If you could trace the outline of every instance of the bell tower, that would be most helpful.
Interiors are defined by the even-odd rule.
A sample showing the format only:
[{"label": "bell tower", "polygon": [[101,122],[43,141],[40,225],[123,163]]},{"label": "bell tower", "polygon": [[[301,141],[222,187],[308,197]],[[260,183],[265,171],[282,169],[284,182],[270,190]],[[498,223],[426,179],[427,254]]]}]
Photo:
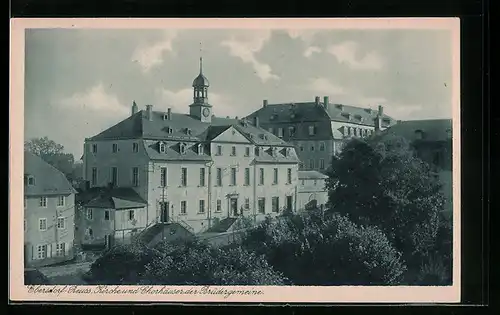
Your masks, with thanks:
[{"label": "bell tower", "polygon": [[212,106],[208,102],[208,92],[209,82],[207,78],[203,75],[203,60],[200,55],[200,69],[199,74],[194,80],[192,85],[193,89],[193,102],[190,106],[190,115],[202,121],[210,123],[212,115]]}]

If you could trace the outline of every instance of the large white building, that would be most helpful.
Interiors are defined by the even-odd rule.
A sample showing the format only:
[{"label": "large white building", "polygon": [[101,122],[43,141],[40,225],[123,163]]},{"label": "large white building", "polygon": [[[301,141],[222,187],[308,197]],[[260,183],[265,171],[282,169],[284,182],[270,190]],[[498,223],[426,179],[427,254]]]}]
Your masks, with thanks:
[{"label": "large white building", "polygon": [[193,82],[193,102],[189,107],[189,114],[156,111],[149,105],[139,112],[137,104],[133,102],[131,115],[115,125],[85,141],[83,161],[84,177],[89,183],[88,193],[83,192],[81,200],[82,210],[78,226],[83,243],[101,243],[111,236],[126,239],[133,234],[160,223],[176,223],[195,233],[204,231],[224,220],[233,220],[239,216],[250,216],[258,220],[269,214],[274,215],[286,209],[295,210],[299,160],[293,146],[260,127],[258,117],[250,121],[216,117],[214,113],[214,108],[208,101],[209,82],[202,72],[202,65],[200,60],[200,72]]}]

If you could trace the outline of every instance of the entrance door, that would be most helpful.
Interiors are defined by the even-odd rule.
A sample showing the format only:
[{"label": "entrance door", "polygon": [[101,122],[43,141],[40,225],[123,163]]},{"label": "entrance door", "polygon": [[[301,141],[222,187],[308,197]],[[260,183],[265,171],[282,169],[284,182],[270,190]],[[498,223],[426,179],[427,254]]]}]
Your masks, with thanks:
[{"label": "entrance door", "polygon": [[233,216],[238,216],[238,203],[237,198],[231,198],[230,200],[231,210],[233,214]]},{"label": "entrance door", "polygon": [[292,206],[293,198],[292,196],[286,196],[286,207],[287,211],[292,211],[293,205]]},{"label": "entrance door", "polygon": [[161,216],[160,221],[163,223],[167,223],[169,220],[169,202],[161,202],[160,205]]}]

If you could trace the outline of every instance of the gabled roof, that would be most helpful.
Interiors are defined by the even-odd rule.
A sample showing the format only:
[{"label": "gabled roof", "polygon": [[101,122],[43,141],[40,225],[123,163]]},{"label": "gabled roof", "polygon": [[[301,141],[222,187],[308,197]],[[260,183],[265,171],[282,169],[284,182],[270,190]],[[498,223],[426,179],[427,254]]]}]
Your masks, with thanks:
[{"label": "gabled roof", "polygon": [[324,174],[317,171],[311,170],[307,170],[309,171],[298,171],[298,178],[301,179],[324,179],[328,178],[328,176]]},{"label": "gabled roof", "polygon": [[237,119],[213,117],[211,123],[203,122],[196,118],[186,114],[175,113],[171,113],[170,120],[164,118],[165,112],[152,111],[152,120],[147,119],[145,111],[140,111],[91,138],[88,140],[106,140],[129,139],[164,140],[194,142],[209,141],[232,126],[240,132],[252,142],[258,145],[274,145],[289,146],[291,145],[263,129]]},{"label": "gabled roof", "polygon": [[34,185],[24,185],[24,196],[65,195],[75,193],[74,189],[63,173],[51,165],[46,162],[40,157],[29,152],[25,151],[24,154],[24,174],[34,176]]},{"label": "gabled roof", "polygon": [[[329,103],[326,109],[322,104],[317,104],[314,102],[301,102],[299,103],[291,103],[269,104],[253,113],[247,117],[252,118],[258,116],[261,123],[266,124],[304,122],[316,122],[328,120],[331,121],[338,121],[359,124],[369,126],[374,126],[378,114],[378,110],[347,105]],[[383,121],[388,120],[389,124],[394,124],[395,120],[388,115],[382,114],[381,117]]]},{"label": "gabled roof", "polygon": [[[402,121],[382,132],[381,136],[390,134],[403,137],[409,141],[421,140],[426,141],[445,141],[450,139],[449,136],[452,130],[452,119],[430,119],[428,120],[414,120]],[[422,137],[420,137],[420,132],[422,133]]]},{"label": "gabled roof", "polygon": [[88,190],[82,191],[78,194],[78,200],[84,207],[97,208],[103,208],[120,210],[123,209],[142,208],[147,206],[147,202],[136,193],[132,188],[126,187],[117,187],[113,188],[103,187],[95,187]]}]

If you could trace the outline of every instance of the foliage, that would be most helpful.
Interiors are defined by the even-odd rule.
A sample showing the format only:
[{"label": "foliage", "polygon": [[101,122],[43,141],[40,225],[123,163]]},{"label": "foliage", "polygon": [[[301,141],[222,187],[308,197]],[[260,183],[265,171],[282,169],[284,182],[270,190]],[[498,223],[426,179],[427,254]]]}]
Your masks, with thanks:
[{"label": "foliage", "polygon": [[413,154],[409,145],[403,138],[395,137],[384,137],[366,141],[357,139],[350,141],[339,156],[333,158],[326,185],[329,192],[329,208],[348,216],[352,220],[360,224],[377,226],[386,233],[388,237],[398,250],[402,252],[407,263],[420,266],[421,259],[428,256],[431,249],[434,245],[439,225],[439,214],[444,204],[444,197],[440,191],[440,183],[432,174],[429,165],[418,158]]},{"label": "foliage", "polygon": [[131,245],[115,247],[94,263],[91,268],[92,276],[99,283],[142,284],[201,285],[205,284],[236,285],[278,285],[283,284],[285,280],[282,275],[272,269],[264,258],[253,253],[235,247],[215,248],[201,242],[195,241],[160,242],[155,248],[148,248],[142,245]]},{"label": "foliage", "polygon": [[252,217],[248,216],[239,216],[237,220],[235,222],[233,226],[233,229],[236,230],[246,229],[251,228],[255,226],[254,220]]},{"label": "foliage", "polygon": [[248,232],[247,236],[243,241],[242,246],[252,252],[263,254],[274,268],[284,274],[294,285],[327,285],[398,284],[401,280],[406,267],[400,258],[400,254],[393,248],[385,235],[377,227],[363,227],[351,222],[347,217],[336,214],[331,214],[324,216],[319,212],[304,213],[280,218],[276,221],[267,220],[256,228]]},{"label": "foliage", "polygon": [[43,137],[41,138],[34,138],[29,140],[25,142],[24,147],[25,150],[30,152],[41,157],[44,161],[53,166],[65,174],[69,177],[72,177],[73,173],[74,157],[73,155],[68,153],[64,153],[64,146],[55,142],[47,137]]}]

